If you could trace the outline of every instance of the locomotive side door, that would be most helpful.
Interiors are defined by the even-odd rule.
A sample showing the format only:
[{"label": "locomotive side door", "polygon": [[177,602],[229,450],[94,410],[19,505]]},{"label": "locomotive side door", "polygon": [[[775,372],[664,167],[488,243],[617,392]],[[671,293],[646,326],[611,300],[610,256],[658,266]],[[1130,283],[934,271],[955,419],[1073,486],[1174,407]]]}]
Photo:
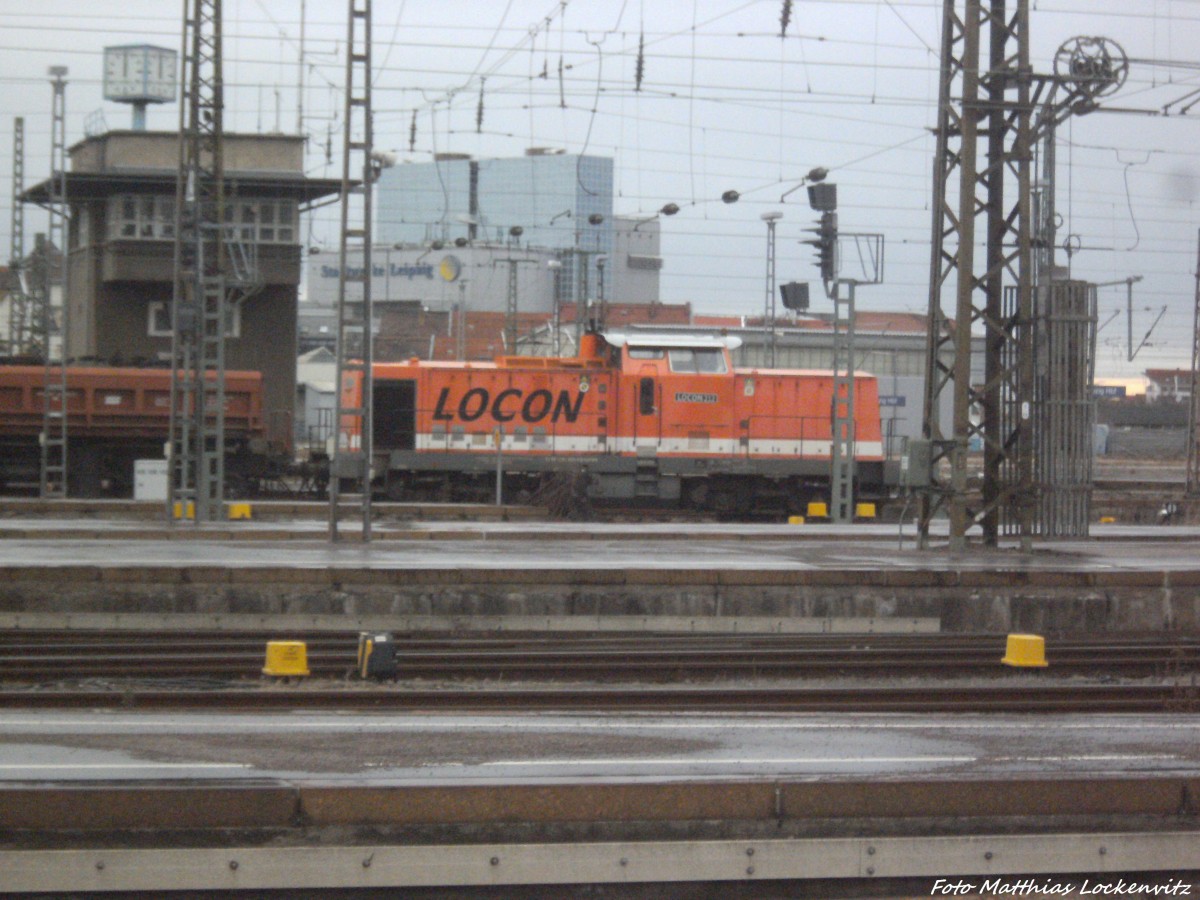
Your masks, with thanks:
[{"label": "locomotive side door", "polygon": [[661,406],[660,389],[657,369],[653,366],[640,366],[635,384],[635,398],[636,406],[634,424],[635,449],[639,456],[648,455],[656,455],[661,438]]},{"label": "locomotive side door", "polygon": [[377,451],[410,450],[415,449],[416,427],[416,381],[408,379],[401,380],[381,379],[374,382],[372,428],[374,445]]}]

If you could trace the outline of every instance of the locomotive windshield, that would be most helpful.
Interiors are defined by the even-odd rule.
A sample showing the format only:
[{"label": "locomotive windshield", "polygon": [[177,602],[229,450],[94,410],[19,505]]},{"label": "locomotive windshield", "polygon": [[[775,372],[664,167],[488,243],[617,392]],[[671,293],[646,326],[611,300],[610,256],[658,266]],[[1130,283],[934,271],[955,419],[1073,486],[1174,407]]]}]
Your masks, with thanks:
[{"label": "locomotive windshield", "polygon": [[724,351],[718,348],[671,348],[668,353],[671,372],[682,373],[709,374],[725,374],[727,370]]}]

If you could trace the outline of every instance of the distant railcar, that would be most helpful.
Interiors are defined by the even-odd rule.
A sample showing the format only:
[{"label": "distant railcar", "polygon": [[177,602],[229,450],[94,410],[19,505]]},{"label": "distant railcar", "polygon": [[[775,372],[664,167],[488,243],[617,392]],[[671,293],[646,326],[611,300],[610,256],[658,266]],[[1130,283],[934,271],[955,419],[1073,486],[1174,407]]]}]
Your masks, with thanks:
[{"label": "distant railcar", "polygon": [[[171,375],[169,369],[70,366],[67,380],[68,494],[73,497],[129,497],[132,492],[135,459],[162,459],[169,434]],[[39,365],[0,365],[0,487],[11,489],[37,485],[40,473],[40,435],[43,428],[46,369]],[[240,478],[245,468],[256,469],[265,449],[262,378],[258,372],[230,371],[226,373],[225,433],[233,480]]]},{"label": "distant railcar", "polygon": [[[583,472],[587,497],[599,503],[667,505],[732,514],[769,510],[803,511],[808,501],[829,499],[833,375],[829,371],[734,369],[729,352],[738,346],[738,338],[612,333],[585,335],[578,358],[502,357],[493,363],[409,361],[374,365],[373,468],[378,486],[393,500],[481,501],[491,497],[499,462],[508,499],[535,494],[552,475]],[[884,470],[877,382],[871,374],[855,373],[855,454],[860,493],[874,497],[883,494]],[[343,404],[354,407],[361,396],[361,383],[351,374],[343,385]]]}]

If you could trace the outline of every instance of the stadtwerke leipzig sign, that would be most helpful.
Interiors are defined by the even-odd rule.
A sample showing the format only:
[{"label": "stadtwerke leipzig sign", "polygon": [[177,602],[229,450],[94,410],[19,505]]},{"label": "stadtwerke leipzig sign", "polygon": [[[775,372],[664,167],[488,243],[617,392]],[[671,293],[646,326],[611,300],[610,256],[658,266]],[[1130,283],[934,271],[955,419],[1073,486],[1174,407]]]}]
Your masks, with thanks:
[{"label": "stadtwerke leipzig sign", "polygon": [[[436,272],[445,282],[454,282],[459,278],[462,270],[462,263],[455,257],[449,254],[441,260],[436,267],[431,264],[405,265],[393,263],[384,265],[372,264],[372,276],[376,278],[388,277],[413,279],[422,278],[433,280]],[[339,267],[324,265],[320,269],[320,278],[325,279],[337,279],[339,275]],[[362,279],[364,272],[363,266],[346,266],[346,279]]]}]

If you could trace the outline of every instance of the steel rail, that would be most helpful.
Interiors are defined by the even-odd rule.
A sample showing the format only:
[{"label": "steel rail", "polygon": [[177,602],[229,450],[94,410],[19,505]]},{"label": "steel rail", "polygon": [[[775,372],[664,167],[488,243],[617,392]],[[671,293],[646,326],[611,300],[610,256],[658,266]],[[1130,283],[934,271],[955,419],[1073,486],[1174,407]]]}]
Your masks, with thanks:
[{"label": "steel rail", "polygon": [[130,687],[126,689],[0,691],[0,708],[69,708],[283,710],[337,709],[424,712],[462,711],[657,712],[912,712],[1036,713],[1195,712],[1200,709],[1200,690],[1185,685],[999,685],[977,686],[940,685],[929,686],[828,688],[729,687],[525,688],[414,690],[367,686],[357,689],[172,689]]},{"label": "steel rail", "polygon": [[[510,678],[618,680],[850,674],[882,676],[923,674],[954,675],[1000,673],[1005,639],[995,636],[932,638],[775,636],[638,636],[631,638],[473,638],[403,639],[399,640],[398,678]],[[9,632],[0,636],[0,678],[21,681],[81,678],[205,676],[226,678],[256,676],[261,672],[267,635],[209,635],[145,634],[133,639],[129,634],[49,634]],[[1178,675],[1200,670],[1200,638],[1083,640],[1051,641],[1048,650],[1055,674]],[[355,666],[356,638],[324,635],[306,637],[309,669],[319,676],[343,676]]]}]

